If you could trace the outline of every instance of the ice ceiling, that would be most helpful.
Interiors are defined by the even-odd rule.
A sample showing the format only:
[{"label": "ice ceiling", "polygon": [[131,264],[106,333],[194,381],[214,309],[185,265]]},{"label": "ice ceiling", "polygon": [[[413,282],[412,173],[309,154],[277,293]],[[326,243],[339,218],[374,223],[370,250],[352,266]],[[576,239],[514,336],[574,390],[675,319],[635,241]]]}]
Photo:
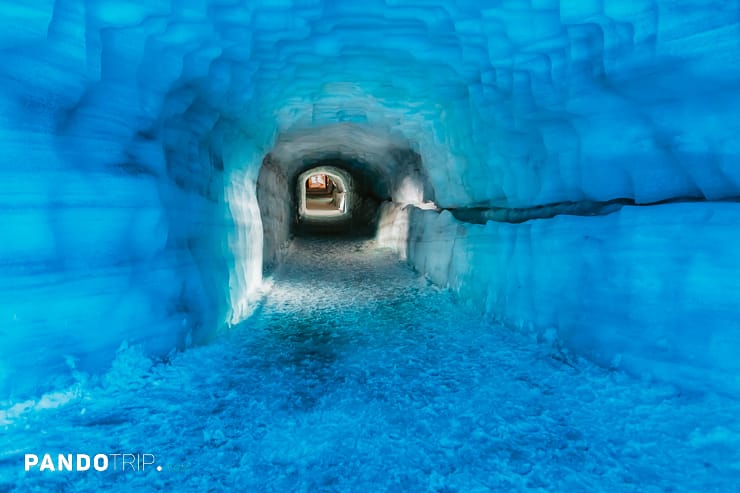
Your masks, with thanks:
[{"label": "ice ceiling", "polygon": [[[515,209],[525,211],[576,203],[598,204],[618,200],[628,204],[712,202],[712,210],[693,209],[686,231],[680,223],[665,233],[681,238],[716,221],[727,227],[737,209],[731,201],[740,196],[739,133],[740,34],[737,2],[584,0],[336,1],[179,0],[161,1],[1,1],[0,128],[3,141],[0,192],[3,238],[0,248],[4,301],[0,305],[8,365],[0,379],[34,364],[65,368],[54,347],[63,343],[73,357],[97,366],[125,339],[142,342],[154,352],[208,339],[216,327],[245,320],[261,280],[264,211],[308,161],[331,157],[363,162],[396,202],[416,203],[431,199],[442,209]],[[688,247],[678,245],[693,273],[670,271],[676,284],[738,266],[729,250],[709,251],[727,229],[708,232],[700,264]],[[523,282],[532,294],[551,279],[517,273],[496,280],[509,286]],[[611,216],[621,240],[653,229],[647,212],[633,229]],[[266,200],[257,201],[256,181],[268,155],[276,176],[267,181]],[[590,273],[602,267],[577,265],[570,270],[568,283],[578,291]],[[578,240],[559,239],[557,224],[543,233],[557,248],[579,249]],[[489,312],[499,310],[497,296],[485,291],[477,297]],[[428,184],[405,180],[411,154],[421,157],[412,167]],[[609,280],[625,265],[611,259],[602,266]],[[737,287],[724,277],[715,289],[732,297]],[[567,324],[569,319],[551,313],[539,325]],[[650,283],[663,274],[660,270],[630,283]],[[625,288],[616,281],[604,290],[604,298]],[[525,321],[534,308],[526,307],[511,316]],[[678,303],[682,298],[663,293],[655,300]],[[462,275],[441,283],[475,284]],[[522,252],[510,244],[500,258]],[[640,328],[645,316],[626,317]],[[698,359],[716,358],[708,349]],[[487,231],[497,239],[509,233]],[[484,264],[479,271],[495,277]]]}]

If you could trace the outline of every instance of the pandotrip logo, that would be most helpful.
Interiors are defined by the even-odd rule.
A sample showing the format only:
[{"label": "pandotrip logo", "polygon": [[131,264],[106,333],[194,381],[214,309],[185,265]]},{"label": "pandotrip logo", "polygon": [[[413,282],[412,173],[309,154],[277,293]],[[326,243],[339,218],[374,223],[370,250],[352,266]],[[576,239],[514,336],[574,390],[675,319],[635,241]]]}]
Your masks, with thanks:
[{"label": "pandotrip logo", "polygon": [[72,472],[139,472],[143,473],[153,470],[160,472],[164,469],[161,465],[157,465],[155,455],[147,453],[96,453],[92,454],[78,453],[56,454],[38,454],[26,453],[24,457],[24,472],[31,472],[35,471],[43,473]]}]

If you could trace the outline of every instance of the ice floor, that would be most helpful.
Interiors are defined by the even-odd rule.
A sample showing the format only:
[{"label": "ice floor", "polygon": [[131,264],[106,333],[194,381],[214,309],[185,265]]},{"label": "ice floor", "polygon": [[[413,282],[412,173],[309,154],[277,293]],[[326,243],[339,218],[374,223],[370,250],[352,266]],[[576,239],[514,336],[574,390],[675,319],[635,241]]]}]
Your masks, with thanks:
[{"label": "ice floor", "polygon": [[[554,345],[499,326],[483,324],[447,293],[432,286],[369,240],[297,239],[259,313],[209,346],[192,349],[155,365],[132,348],[121,352],[112,370],[102,378],[81,383],[77,398],[58,408],[27,412],[0,428],[0,491],[267,491],[284,492],[355,491],[359,492],[612,491],[731,492],[740,486],[740,405],[728,398],[682,394],[670,387],[646,383],[563,354]],[[138,452],[155,454],[163,471],[87,473],[23,473],[22,454],[28,452]]]}]

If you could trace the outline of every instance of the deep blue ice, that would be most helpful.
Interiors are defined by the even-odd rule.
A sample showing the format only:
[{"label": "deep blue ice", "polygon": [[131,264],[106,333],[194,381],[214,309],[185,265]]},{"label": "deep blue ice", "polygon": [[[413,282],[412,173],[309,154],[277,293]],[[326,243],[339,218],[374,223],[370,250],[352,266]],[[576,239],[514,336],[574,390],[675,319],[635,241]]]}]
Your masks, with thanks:
[{"label": "deep blue ice", "polygon": [[[0,491],[156,491],[379,492],[596,491],[685,492],[736,492],[740,483],[740,405],[717,395],[688,395],[666,385],[639,380],[618,371],[599,368],[558,348],[557,341],[543,340],[481,319],[448,293],[433,286],[388,252],[365,240],[297,239],[255,317],[206,345],[153,362],[133,348],[121,349],[111,371],[99,378],[84,377],[68,402],[38,406],[6,416],[0,439]],[[87,473],[24,473],[18,465],[24,451],[46,452],[138,452],[155,454],[162,471]]]}]

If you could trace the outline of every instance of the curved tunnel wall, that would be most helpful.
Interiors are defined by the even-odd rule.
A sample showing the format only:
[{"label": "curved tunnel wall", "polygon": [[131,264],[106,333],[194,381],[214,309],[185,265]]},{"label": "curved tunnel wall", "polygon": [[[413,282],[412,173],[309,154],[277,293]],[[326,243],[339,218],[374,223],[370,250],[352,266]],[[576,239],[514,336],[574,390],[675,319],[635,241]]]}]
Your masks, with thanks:
[{"label": "curved tunnel wall", "polygon": [[[405,247],[417,268],[469,297],[494,316],[561,332],[573,346],[642,373],[660,368],[648,341],[659,341],[665,361],[698,379],[707,374],[725,391],[739,386],[730,349],[740,347],[734,307],[739,266],[730,244],[740,186],[738,155],[740,41],[737,4],[704,5],[673,1],[537,2],[283,2],[31,0],[22,4],[4,0],[0,44],[5,62],[0,68],[3,148],[0,166],[0,215],[6,232],[0,245],[2,357],[0,388],[39,389],[38,366],[67,379],[70,355],[83,369],[103,366],[123,340],[140,343],[155,354],[210,338],[218,328],[247,318],[262,274],[264,212],[258,206],[256,184],[267,153],[283,164],[298,155],[324,157],[328,151],[370,163],[398,163],[397,149],[412,149],[423,164],[427,185],[395,187],[398,202],[433,200],[442,209],[535,208],[560,204],[625,200],[638,205],[680,200],[684,206],[627,208],[607,218],[563,216],[517,225],[495,223],[479,226],[453,221],[448,213],[411,211]],[[608,322],[581,314],[639,306],[647,291],[656,310],[635,309]],[[696,317],[673,317],[665,309],[687,300],[697,307]],[[441,241],[454,256],[431,254],[426,246]],[[546,265],[552,257],[571,267],[554,274]],[[593,256],[580,255],[582,249],[597,248]],[[269,241],[280,244],[279,231]]]}]

